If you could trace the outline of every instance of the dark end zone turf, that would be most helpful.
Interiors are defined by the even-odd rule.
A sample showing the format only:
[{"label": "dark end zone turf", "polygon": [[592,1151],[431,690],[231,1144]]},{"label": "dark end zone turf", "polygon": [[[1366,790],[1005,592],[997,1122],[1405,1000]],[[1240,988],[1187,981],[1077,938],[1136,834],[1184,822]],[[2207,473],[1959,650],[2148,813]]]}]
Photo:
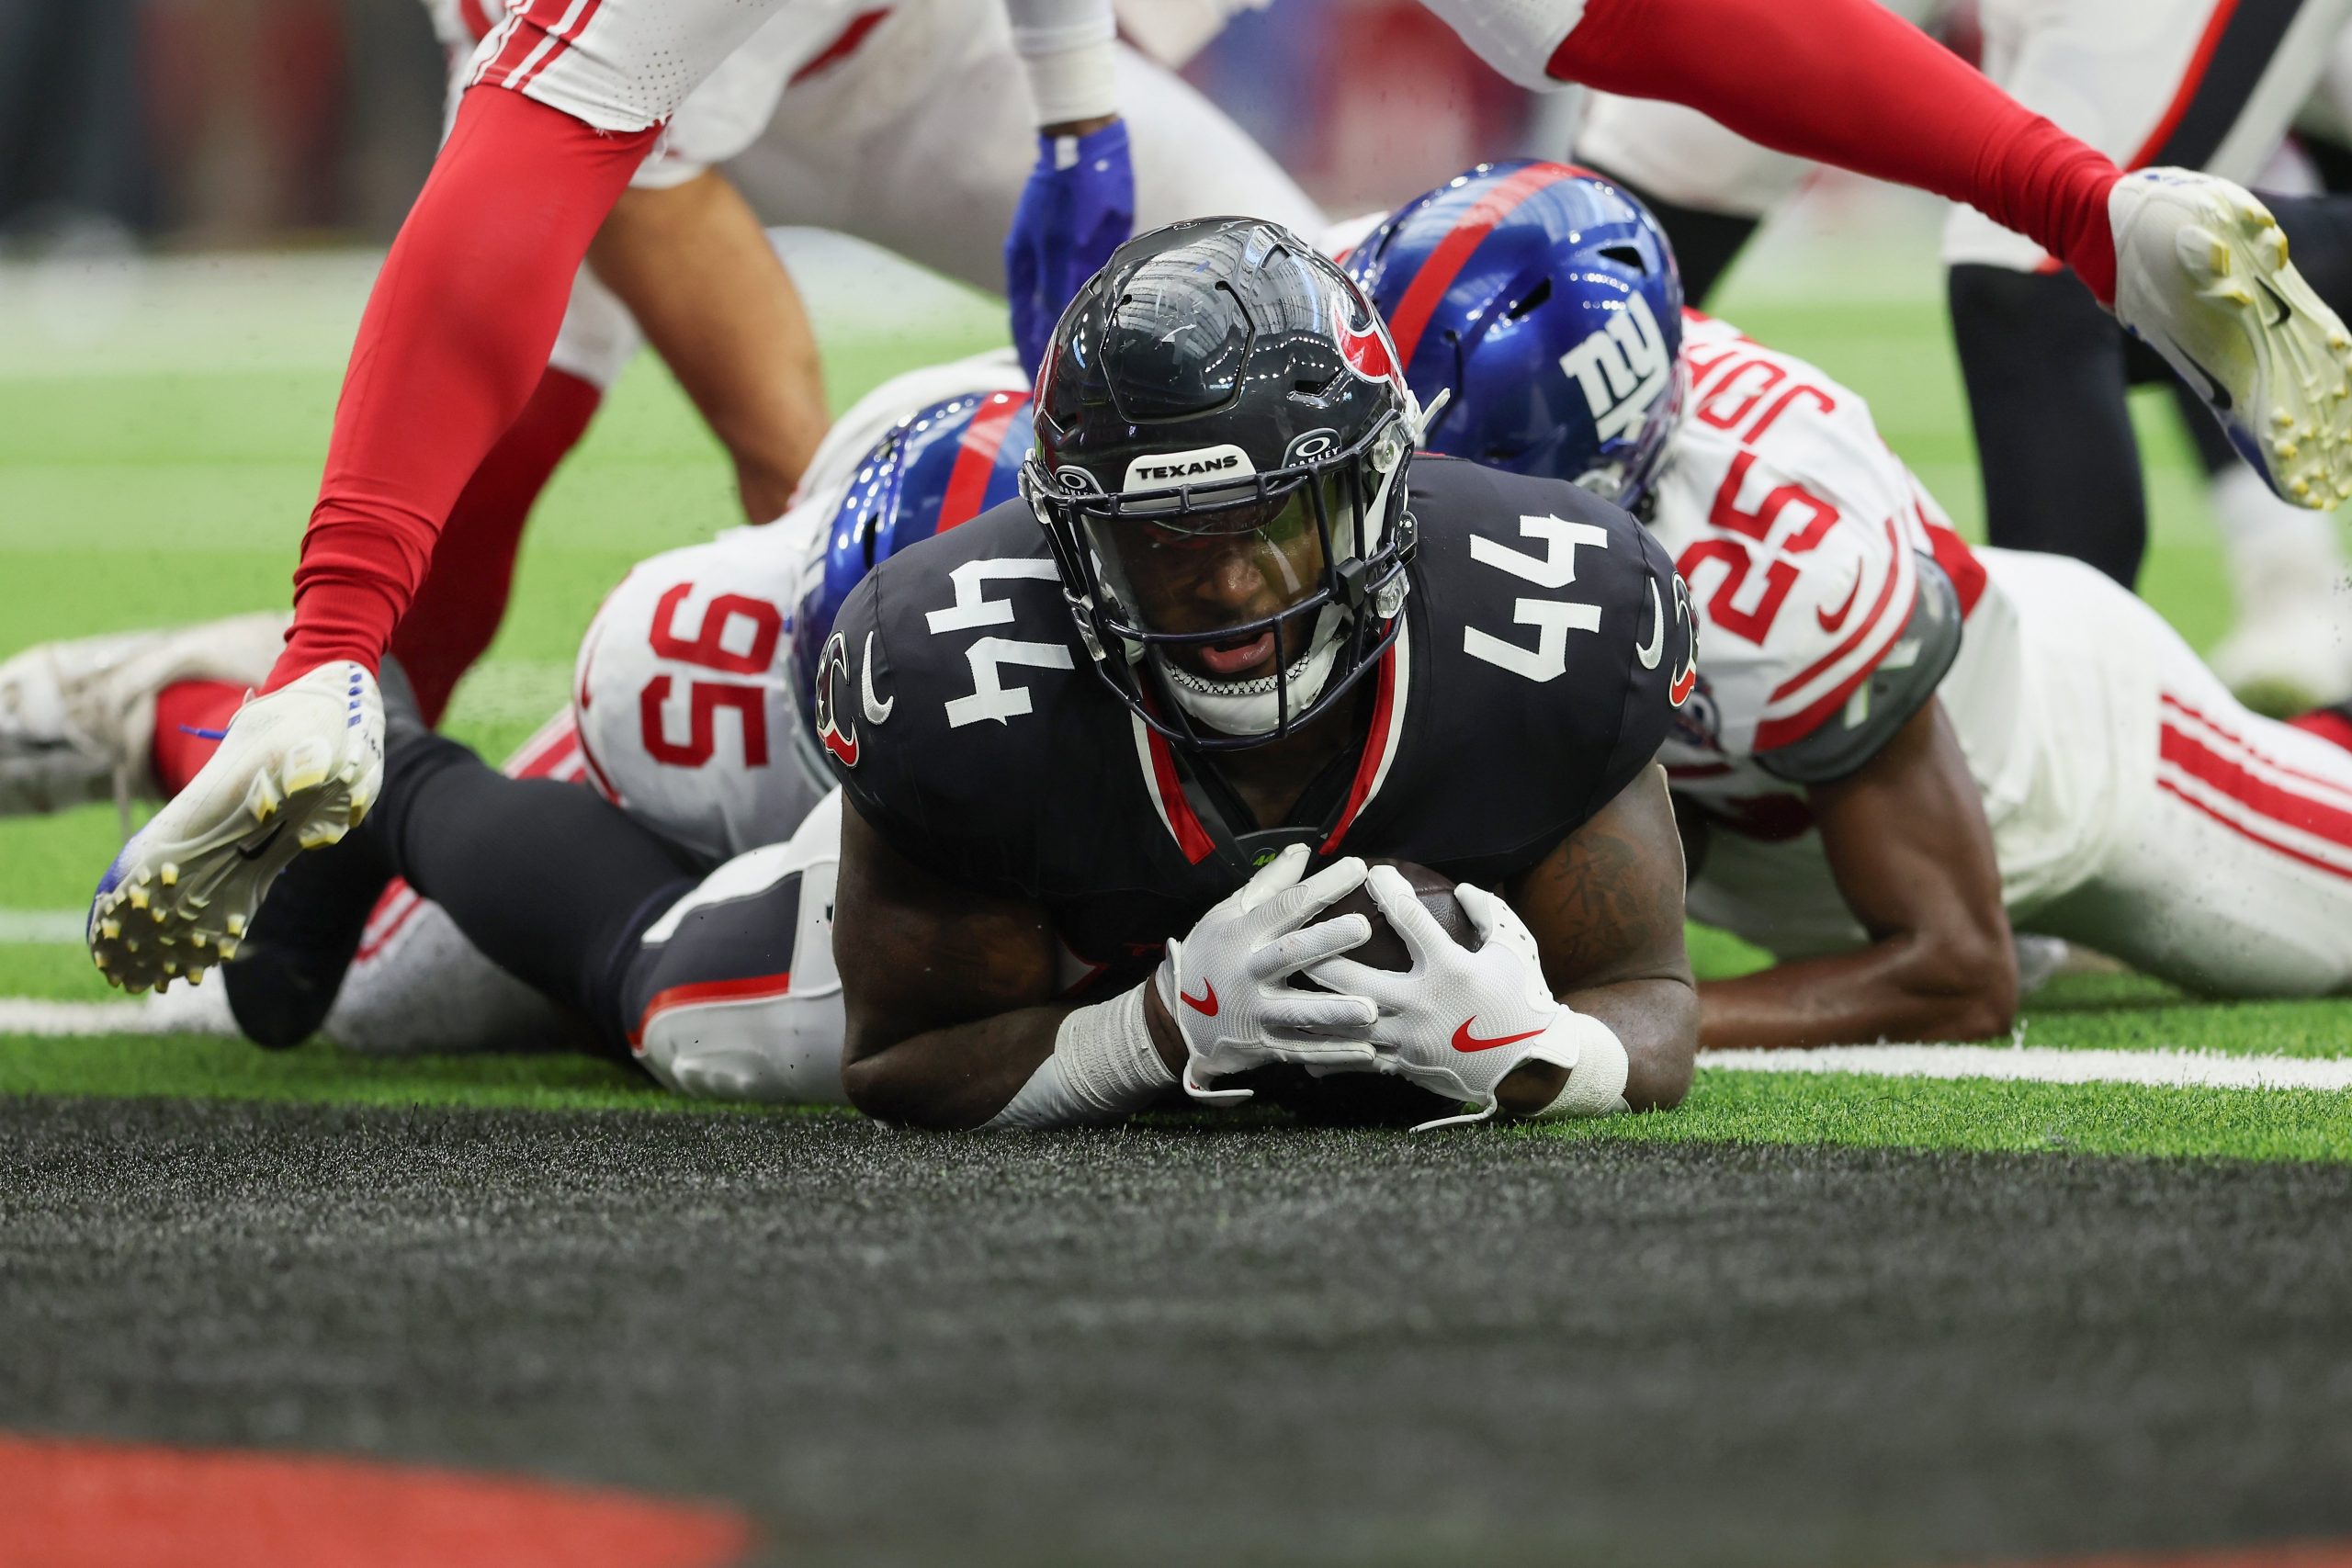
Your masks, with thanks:
[{"label": "dark end zone turf", "polygon": [[560,1476],[744,1505],[777,1563],[903,1562],[1956,1563],[2352,1532],[2352,1168],[1692,1146],[1574,1145],[1489,1129],[1437,1137],[1182,1129],[1005,1140],[912,1135],[847,1119],[410,1112],[258,1105],[0,1099],[0,1425],[21,1430],[356,1453]]}]

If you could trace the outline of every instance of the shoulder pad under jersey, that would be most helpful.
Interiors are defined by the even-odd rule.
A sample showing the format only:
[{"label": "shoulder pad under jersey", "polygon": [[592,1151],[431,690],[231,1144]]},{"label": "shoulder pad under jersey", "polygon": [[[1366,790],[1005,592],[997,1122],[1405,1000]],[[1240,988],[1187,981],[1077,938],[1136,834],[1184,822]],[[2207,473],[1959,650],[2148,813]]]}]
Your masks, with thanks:
[{"label": "shoulder pad under jersey", "polygon": [[1962,609],[1951,581],[1930,556],[1916,556],[1918,583],[1912,611],[1894,641],[1840,709],[1794,742],[1755,755],[1757,763],[1776,777],[1802,784],[1827,784],[1852,774],[1872,759],[1927,703],[1958,655],[1962,641]]}]

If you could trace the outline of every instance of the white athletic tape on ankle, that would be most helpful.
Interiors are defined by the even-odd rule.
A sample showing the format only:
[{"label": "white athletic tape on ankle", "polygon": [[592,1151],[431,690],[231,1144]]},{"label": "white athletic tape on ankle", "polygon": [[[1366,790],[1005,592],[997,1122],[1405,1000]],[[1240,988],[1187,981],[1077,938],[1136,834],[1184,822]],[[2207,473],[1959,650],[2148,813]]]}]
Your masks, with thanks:
[{"label": "white athletic tape on ankle", "polygon": [[1142,986],[1109,1000],[1077,1010],[1063,1020],[1051,1053],[1013,1098],[982,1130],[1040,1130],[1113,1123],[1147,1106],[1177,1082],[1153,1044],[1145,1015]]}]

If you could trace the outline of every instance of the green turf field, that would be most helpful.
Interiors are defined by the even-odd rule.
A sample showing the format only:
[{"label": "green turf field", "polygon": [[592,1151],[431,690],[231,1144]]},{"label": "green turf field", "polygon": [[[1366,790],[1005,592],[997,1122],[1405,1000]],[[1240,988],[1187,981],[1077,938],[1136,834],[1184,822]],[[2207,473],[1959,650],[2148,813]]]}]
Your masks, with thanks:
[{"label": "green turf field", "polygon": [[[365,265],[225,261],[178,264],[107,294],[66,279],[57,306],[22,275],[0,275],[0,657],[49,639],[280,604],[316,476]],[[1710,1069],[1680,1114],[1549,1135],[2352,1160],[2352,1091],[2323,1088],[2226,1088]],[[575,640],[604,591],[636,559],[735,521],[729,471],[674,386],[655,364],[638,364],[540,505],[507,626],[455,705],[455,732],[493,754],[517,742],[561,703]],[[1871,400],[1883,433],[1965,528],[1978,514],[1973,453],[1944,329],[1930,243],[1911,232],[1851,252],[1820,243],[1778,247],[1734,282],[1716,308],[1759,339],[1808,356]],[[199,1038],[101,1032],[78,1038],[0,1032],[0,1094],[194,1096],[384,1104],[675,1109],[622,1069],[579,1060],[364,1062],[318,1044],[281,1057]],[[2017,1043],[2064,1051],[2219,1053],[2234,1058],[2352,1061],[2352,1002],[2209,1006],[2126,976],[2065,977],[2030,1005]],[[60,818],[0,823],[0,997],[97,1003],[109,996],[70,936],[71,917],[118,841],[113,811],[92,807]],[[2144,591],[2194,643],[2209,644],[2226,628],[2227,609],[2199,482],[2165,398],[2144,393],[2140,412],[2155,527]],[[940,295],[922,330],[885,336],[852,324],[828,333],[828,368],[838,404],[895,370],[983,347],[999,330],[991,309]],[[1754,960],[1736,942],[1698,932],[1702,972],[1724,974]]]}]

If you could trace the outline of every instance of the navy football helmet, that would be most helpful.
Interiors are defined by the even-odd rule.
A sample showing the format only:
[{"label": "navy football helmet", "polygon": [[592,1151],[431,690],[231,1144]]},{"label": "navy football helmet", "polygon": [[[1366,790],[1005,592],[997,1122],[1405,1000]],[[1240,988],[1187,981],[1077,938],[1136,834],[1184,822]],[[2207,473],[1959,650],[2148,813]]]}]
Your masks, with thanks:
[{"label": "navy football helmet", "polygon": [[1036,450],[1024,473],[1023,491],[1046,531],[1080,637],[1101,678],[1141,719],[1181,745],[1210,752],[1259,745],[1306,725],[1338,704],[1393,641],[1414,542],[1404,480],[1420,422],[1374,308],[1340,268],[1295,234],[1255,218],[1211,218],[1170,226],[1127,241],[1079,294],[1058,323],[1037,380]]},{"label": "navy football helmet", "polygon": [[1426,448],[1512,470],[1567,479],[1631,509],[1645,495],[1681,408],[1681,287],[1667,236],[1641,203],[1616,185],[1581,169],[1555,163],[1482,164],[1402,207],[1351,252],[1346,266],[1386,318],[1410,387],[1426,407],[1452,394],[1427,429]]},{"label": "navy football helmet", "polygon": [[[1032,441],[1032,401],[1030,393],[1000,391],[960,395],[919,410],[894,425],[864,457],[827,523],[822,550],[806,577],[791,624],[794,690],[806,696],[839,611],[852,592],[876,564],[910,545],[961,525],[1018,494],[1019,475]],[[816,734],[811,716],[799,738],[815,758]],[[817,777],[830,776],[819,760]]]}]

